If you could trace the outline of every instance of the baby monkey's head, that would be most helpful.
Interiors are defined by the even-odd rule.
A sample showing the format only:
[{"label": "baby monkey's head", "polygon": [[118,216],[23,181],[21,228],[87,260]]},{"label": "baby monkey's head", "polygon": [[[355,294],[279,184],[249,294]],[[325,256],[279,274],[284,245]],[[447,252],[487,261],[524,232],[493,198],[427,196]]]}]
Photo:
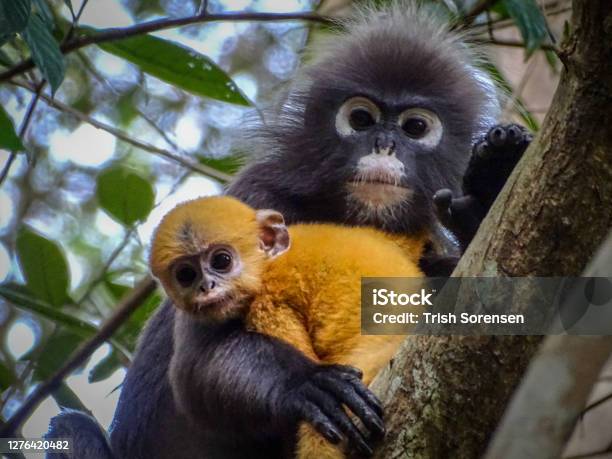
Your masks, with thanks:
[{"label": "baby monkey's head", "polygon": [[289,236],[282,214],[272,210],[255,210],[232,197],[218,196],[195,199],[179,205],[164,217],[154,234],[151,246],[150,263],[152,274],[158,278],[167,294],[175,306],[204,320],[217,322],[244,316],[252,298],[258,293],[261,287],[261,276],[267,260],[284,252],[289,246]]}]

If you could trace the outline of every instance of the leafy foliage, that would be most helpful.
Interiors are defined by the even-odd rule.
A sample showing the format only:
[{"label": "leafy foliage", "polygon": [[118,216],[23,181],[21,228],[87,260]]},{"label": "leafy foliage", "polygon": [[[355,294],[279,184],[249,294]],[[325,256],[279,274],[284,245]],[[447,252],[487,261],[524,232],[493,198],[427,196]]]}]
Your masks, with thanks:
[{"label": "leafy foliage", "polygon": [[32,54],[32,58],[54,91],[58,89],[64,78],[65,72],[65,68],[63,56],[56,41],[48,27],[48,23],[38,14],[35,14],[30,17],[26,28],[23,32],[23,37],[30,49]]},{"label": "leafy foliage", "polygon": [[27,26],[31,10],[31,4],[30,0],[0,0],[0,30],[6,33],[17,33],[23,31]]},{"label": "leafy foliage", "polygon": [[28,290],[39,299],[53,306],[59,307],[68,301],[69,272],[67,263],[61,250],[57,244],[47,239],[28,228],[24,227],[19,232],[16,243],[19,262],[25,278]]},{"label": "leafy foliage", "polygon": [[549,33],[547,23],[542,13],[535,0],[502,0],[500,3],[501,10],[509,15],[515,22],[525,42],[527,55],[531,55],[547,38]]},{"label": "leafy foliage", "polygon": [[178,44],[149,35],[142,35],[118,41],[99,44],[102,49],[117,56],[121,57],[137,65],[143,71],[177,87],[196,95],[245,106],[250,104],[240,92],[235,84],[212,60],[205,56]]},{"label": "leafy foliage", "polygon": [[1,148],[13,151],[18,151],[24,149],[23,145],[16,133],[12,122],[10,118],[4,109],[0,105],[0,148]]},{"label": "leafy foliage", "polygon": [[99,175],[97,181],[97,194],[101,207],[111,215],[126,226],[130,226],[138,221],[146,218],[153,207],[154,201],[154,192],[149,182],[144,178],[138,174],[130,170],[120,167],[106,170]]}]

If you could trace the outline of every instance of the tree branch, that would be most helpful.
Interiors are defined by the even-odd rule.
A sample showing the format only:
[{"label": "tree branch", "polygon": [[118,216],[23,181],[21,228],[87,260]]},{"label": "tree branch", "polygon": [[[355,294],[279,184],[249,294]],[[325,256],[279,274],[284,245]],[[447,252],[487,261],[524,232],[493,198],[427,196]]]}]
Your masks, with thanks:
[{"label": "tree branch", "polygon": [[114,312],[95,335],[88,340],[82,343],[66,362],[50,377],[39,385],[28,397],[20,407],[0,429],[0,438],[13,437],[23,423],[40,402],[54,391],[68,375],[84,363],[100,345],[109,339],[115,332],[156,288],[156,283],[152,278],[146,277],[119,302]]},{"label": "tree branch", "polygon": [[[494,38],[488,38],[486,39],[476,39],[472,40],[473,43],[483,45],[491,45],[508,47],[525,48],[527,46],[524,42],[520,41],[498,39]],[[554,45],[550,44],[543,43],[539,45],[540,49],[557,52],[558,50]]]},{"label": "tree branch", "polygon": [[[121,140],[147,152],[158,155],[181,165],[189,170],[226,182],[230,180],[232,176],[205,165],[196,163],[167,150],[130,137],[128,134],[112,126],[99,121],[86,114],[42,93],[41,97],[49,106],[69,114],[80,120],[109,133]],[[35,90],[30,83],[10,81],[13,84],[31,91]]]},{"label": "tree branch", "polygon": [[[146,22],[123,28],[109,28],[96,33],[78,36],[63,44],[60,48],[64,55],[92,44],[99,44],[163,30],[197,24],[224,21],[247,21],[254,22],[263,21],[268,22],[279,21],[283,22],[290,21],[310,21],[325,24],[333,23],[333,19],[313,13],[304,12],[290,13],[268,13],[243,12],[239,13],[226,13],[197,15],[181,18],[164,18]],[[32,59],[27,59],[0,74],[0,82],[8,80],[34,67]]]}]

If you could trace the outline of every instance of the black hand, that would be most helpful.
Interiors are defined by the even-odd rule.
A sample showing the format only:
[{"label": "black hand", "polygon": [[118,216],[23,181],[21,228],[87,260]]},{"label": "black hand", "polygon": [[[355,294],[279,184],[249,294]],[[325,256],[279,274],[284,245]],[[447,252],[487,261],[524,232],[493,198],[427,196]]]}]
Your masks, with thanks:
[{"label": "black hand", "polygon": [[483,206],[471,195],[454,198],[452,191],[448,189],[444,189],[436,192],[433,198],[437,215],[441,223],[453,232],[459,242],[462,252],[470,243],[486,213]]},{"label": "black hand", "polygon": [[532,139],[532,135],[523,127],[515,124],[493,126],[485,137],[475,144],[470,161],[463,180],[463,189],[464,195],[472,195],[483,206],[486,213],[505,184],[512,171],[522,156]]},{"label": "black hand", "polygon": [[524,127],[514,124],[495,126],[479,141],[475,144],[470,161],[463,180],[463,196],[455,197],[451,191],[447,189],[437,191],[433,198],[437,215],[443,225],[450,229],[457,237],[463,250],[470,243],[480,224],[529,144],[533,138]]},{"label": "black hand", "polygon": [[362,384],[360,372],[352,367],[337,365],[321,365],[305,379],[288,392],[286,398],[288,411],[294,411],[299,419],[311,423],[313,427],[332,443],[338,443],[344,434],[349,441],[349,445],[362,455],[372,455],[372,450],[365,438],[344,410],[342,405],[348,407],[371,433],[373,439],[381,438],[384,434],[384,425],[382,419],[382,408],[379,400]]}]

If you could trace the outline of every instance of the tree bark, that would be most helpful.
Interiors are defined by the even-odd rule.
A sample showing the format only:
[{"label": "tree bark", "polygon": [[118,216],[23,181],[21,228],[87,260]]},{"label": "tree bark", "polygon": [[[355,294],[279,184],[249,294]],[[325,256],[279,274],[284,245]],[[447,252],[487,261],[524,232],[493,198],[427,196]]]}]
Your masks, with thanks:
[{"label": "tree bark", "polygon": [[[577,276],[583,271],[593,253],[607,234],[612,222],[612,3],[608,0],[574,0],[570,35],[564,42],[561,53],[565,67],[549,113],[540,133],[511,176],[453,275],[458,276]],[[375,456],[379,458],[409,457],[414,458],[475,458],[483,453],[510,397],[541,340],[537,337],[470,337],[464,336],[430,337],[421,336],[407,339],[390,367],[378,377],[372,386],[384,402],[388,434]]]},{"label": "tree bark", "polygon": [[[560,457],[604,365],[612,352],[612,336],[583,336],[557,335],[547,337],[530,364],[527,372],[506,411],[486,454],[485,459],[519,459],[537,457],[541,459],[555,459]],[[584,274],[588,277],[612,277],[612,232],[611,232]],[[569,305],[574,304],[575,298],[571,296],[567,299]]]}]

